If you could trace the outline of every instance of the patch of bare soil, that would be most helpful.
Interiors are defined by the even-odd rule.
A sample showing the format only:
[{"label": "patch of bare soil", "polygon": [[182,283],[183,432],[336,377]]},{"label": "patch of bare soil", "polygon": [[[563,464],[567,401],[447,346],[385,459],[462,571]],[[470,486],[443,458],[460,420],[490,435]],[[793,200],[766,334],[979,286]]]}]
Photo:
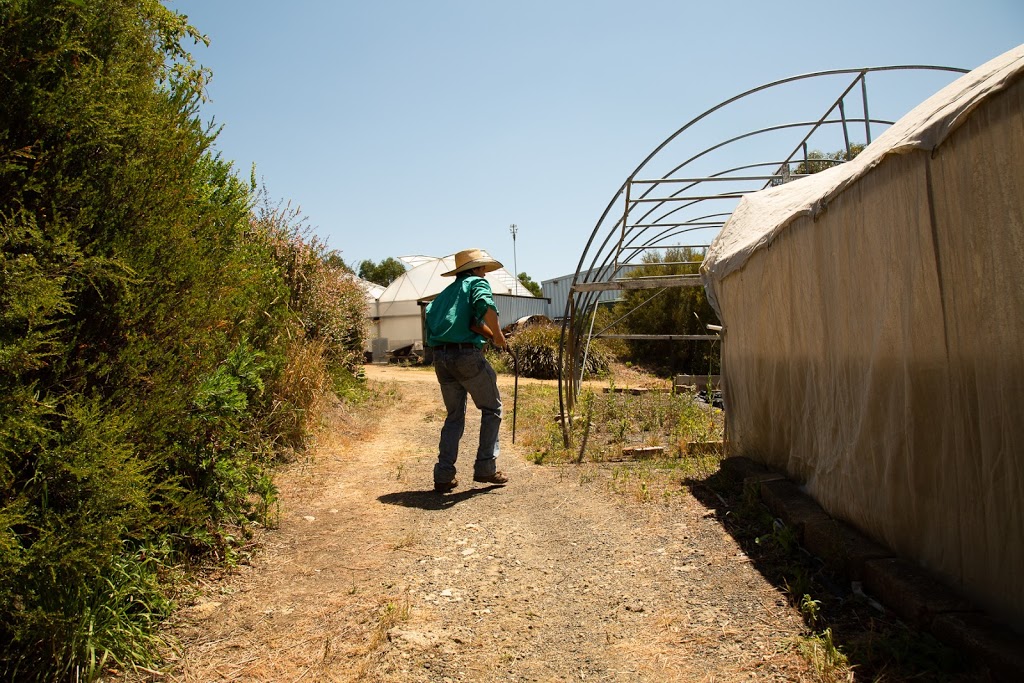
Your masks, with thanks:
[{"label": "patch of bare soil", "polygon": [[[368,366],[370,381],[399,382],[401,399],[377,416],[378,428],[369,438],[326,443],[310,461],[291,466],[280,474],[281,527],[263,536],[263,548],[250,565],[205,587],[202,597],[177,615],[172,633],[181,642],[174,670],[160,681],[367,681],[384,683],[479,681],[788,681],[813,679],[813,673],[791,644],[803,624],[779,591],[763,578],[708,508],[685,492],[673,507],[635,504],[609,494],[603,481],[580,468],[532,466],[510,442],[506,419],[499,466],[512,480],[505,488],[471,483],[478,416],[470,406],[457,490],[445,496],[433,493],[431,472],[443,412],[434,374],[423,369]],[[511,409],[511,378],[503,392]]]}]

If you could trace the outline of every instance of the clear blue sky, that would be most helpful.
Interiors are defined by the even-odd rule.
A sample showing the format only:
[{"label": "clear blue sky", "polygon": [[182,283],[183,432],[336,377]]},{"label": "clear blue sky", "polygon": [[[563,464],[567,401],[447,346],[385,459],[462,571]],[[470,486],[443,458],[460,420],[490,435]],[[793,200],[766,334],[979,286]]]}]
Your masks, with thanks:
[{"label": "clear blue sky", "polygon": [[514,261],[537,282],[573,272],[593,227],[623,180],[662,140],[699,113],[744,90],[777,79],[817,70],[915,63],[973,68],[1024,42],[1024,0],[820,0],[688,2],[684,0],[520,0],[502,3],[486,0],[164,0],[210,38],[210,47],[197,46],[192,54],[214,74],[202,116],[224,126],[216,147],[247,179],[252,163],[273,197],[299,206],[317,235],[354,267],[362,260],[414,254],[443,256],[468,247],[484,248],[513,269],[513,245],[508,225],[518,225]]}]

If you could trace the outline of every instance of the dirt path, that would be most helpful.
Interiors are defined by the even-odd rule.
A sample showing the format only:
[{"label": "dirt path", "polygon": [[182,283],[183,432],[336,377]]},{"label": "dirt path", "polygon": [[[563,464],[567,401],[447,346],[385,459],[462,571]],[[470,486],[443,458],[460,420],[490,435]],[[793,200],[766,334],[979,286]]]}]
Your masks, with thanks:
[{"label": "dirt path", "polygon": [[[463,485],[444,498],[431,492],[431,469],[442,415],[438,390],[431,372],[372,366],[371,380],[400,382],[401,399],[382,416],[372,439],[323,450],[311,462],[288,469],[280,479],[282,505],[280,530],[269,534],[253,565],[207,587],[203,599],[181,613],[174,631],[183,645],[176,681],[378,681],[382,682],[515,681],[660,681],[809,680],[813,677],[788,642],[802,626],[777,589],[762,578],[710,512],[688,494],[675,506],[635,505],[610,495],[603,480],[588,469],[528,465],[504,433],[499,465],[512,479],[506,488],[467,485],[471,463],[460,461]],[[475,445],[477,422],[469,421],[463,445]]]}]

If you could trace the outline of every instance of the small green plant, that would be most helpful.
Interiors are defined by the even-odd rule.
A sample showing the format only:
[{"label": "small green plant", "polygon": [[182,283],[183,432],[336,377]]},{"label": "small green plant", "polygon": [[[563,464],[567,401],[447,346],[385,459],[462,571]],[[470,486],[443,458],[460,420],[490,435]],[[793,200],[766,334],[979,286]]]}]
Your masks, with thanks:
[{"label": "small green plant", "polygon": [[784,556],[791,554],[798,546],[798,542],[795,532],[780,520],[774,519],[772,522],[772,527],[770,532],[759,536],[754,541],[759,545],[776,548],[779,553]]},{"label": "small green plant", "polygon": [[[785,571],[786,575],[782,579],[784,588],[790,603],[799,606],[803,614],[804,600],[813,588],[813,583],[810,572],[801,563],[792,563]],[[814,601],[816,605],[810,605],[816,610],[815,617],[819,614],[820,602]],[[779,555],[784,562],[790,555]],[[808,624],[813,626],[816,624]]]},{"label": "small green plant", "polygon": [[408,596],[386,602],[380,609],[377,622],[371,640],[371,649],[377,649],[382,643],[386,641],[388,632],[398,624],[406,622],[409,618],[410,608]]},{"label": "small green plant", "polygon": [[804,658],[813,665],[821,681],[828,683],[853,680],[853,673],[850,668],[848,658],[835,645],[831,628],[827,628],[820,633],[816,633],[800,638],[798,642],[800,651]]},{"label": "small green plant", "polygon": [[812,598],[809,594],[804,593],[800,601],[799,609],[804,618],[805,622],[814,630],[818,627],[820,620],[820,616],[821,602]]}]

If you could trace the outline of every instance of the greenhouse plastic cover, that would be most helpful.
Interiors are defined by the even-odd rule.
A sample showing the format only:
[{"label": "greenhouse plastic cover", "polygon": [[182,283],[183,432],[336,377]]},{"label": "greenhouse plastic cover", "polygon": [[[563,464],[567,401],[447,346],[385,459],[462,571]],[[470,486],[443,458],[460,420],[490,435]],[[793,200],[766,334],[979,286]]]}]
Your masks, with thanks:
[{"label": "greenhouse plastic cover", "polygon": [[852,161],[819,174],[746,196],[712,245],[702,269],[706,288],[724,326],[722,354],[729,451],[778,467],[803,484],[830,514],[849,522],[901,554],[915,560],[1019,629],[1024,629],[1024,387],[1024,45],[963,76],[903,117]]},{"label": "greenhouse plastic cover", "polygon": [[[455,268],[455,256],[451,255],[443,258],[419,256],[400,257],[401,261],[412,267],[388,286],[378,297],[379,309],[376,314],[381,316],[394,315],[419,315],[417,302],[440,293],[447,286],[455,281],[454,277],[442,275]],[[485,274],[494,294],[506,294],[513,293],[515,277],[503,267]],[[519,288],[524,295],[530,294]]]}]

